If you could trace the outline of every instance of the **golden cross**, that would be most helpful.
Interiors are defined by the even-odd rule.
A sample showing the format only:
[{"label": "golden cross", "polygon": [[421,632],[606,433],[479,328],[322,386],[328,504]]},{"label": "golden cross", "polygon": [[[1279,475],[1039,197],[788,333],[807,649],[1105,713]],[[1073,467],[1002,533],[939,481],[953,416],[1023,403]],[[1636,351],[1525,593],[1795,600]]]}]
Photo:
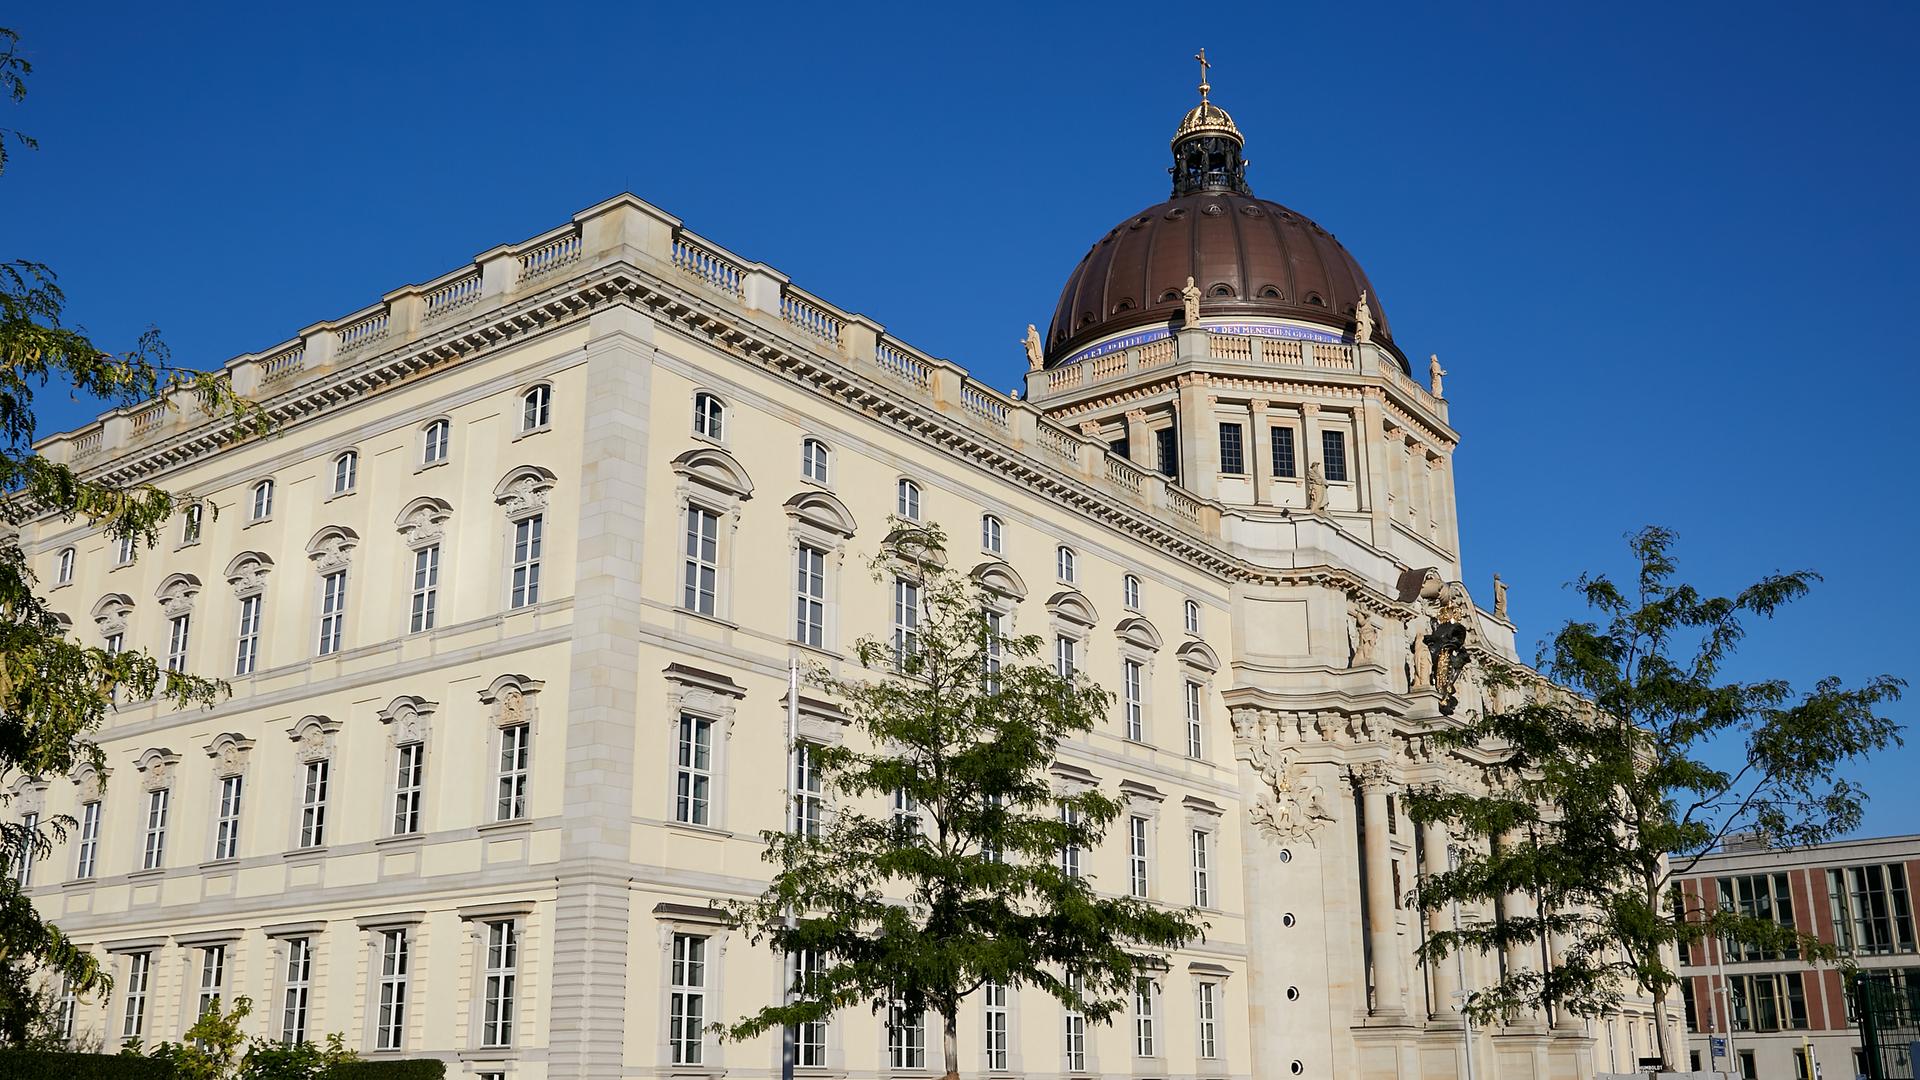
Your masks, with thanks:
[{"label": "golden cross", "polygon": [[1208,70],[1211,65],[1206,59],[1204,47],[1193,57],[1199,63],[1201,71],[1201,80],[1198,88],[1201,92],[1203,104],[1207,101],[1210,88],[1208,80]]}]

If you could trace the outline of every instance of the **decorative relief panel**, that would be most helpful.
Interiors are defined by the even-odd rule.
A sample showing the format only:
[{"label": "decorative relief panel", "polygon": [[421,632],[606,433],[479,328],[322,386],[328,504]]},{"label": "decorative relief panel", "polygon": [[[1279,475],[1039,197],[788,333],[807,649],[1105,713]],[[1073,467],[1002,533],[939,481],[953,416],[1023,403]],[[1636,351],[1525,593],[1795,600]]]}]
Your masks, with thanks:
[{"label": "decorative relief panel", "polygon": [[215,777],[223,777],[242,774],[246,771],[254,741],[235,733],[224,733],[213,740],[205,749],[214,764]]},{"label": "decorative relief panel", "polygon": [[309,715],[304,717],[288,730],[287,734],[296,744],[295,751],[296,759],[303,764],[334,757],[336,736],[341,724],[323,715]]}]

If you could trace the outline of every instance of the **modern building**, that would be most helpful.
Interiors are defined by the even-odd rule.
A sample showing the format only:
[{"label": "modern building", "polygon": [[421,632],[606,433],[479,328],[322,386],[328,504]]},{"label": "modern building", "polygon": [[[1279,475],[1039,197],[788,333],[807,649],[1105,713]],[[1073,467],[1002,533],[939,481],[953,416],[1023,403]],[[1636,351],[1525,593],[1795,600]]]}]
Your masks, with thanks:
[{"label": "modern building", "polygon": [[[65,1003],[76,1037],[177,1037],[208,997],[250,995],[260,1035],[345,1038],[365,1055],[441,1055],[458,1075],[503,1078],[777,1075],[781,1042],[720,1043],[700,1023],[743,1015],[781,992],[785,963],[727,930],[714,905],[757,893],[766,876],[758,834],[819,812],[805,757],[784,742],[790,664],[853,671],[850,644],[915,618],[911,583],[872,580],[865,568],[894,515],[944,525],[951,549],[1017,630],[1048,635],[1054,659],[1116,691],[1112,723],[1067,747],[1057,781],[1124,795],[1128,819],[1081,864],[1099,887],[1204,910],[1206,939],[1177,955],[1112,1027],[1090,1026],[1036,991],[982,991],[961,1025],[965,1071],[990,1075],[1221,1078],[1581,1078],[1652,1043],[1649,1001],[1599,1025],[1543,1018],[1467,1035],[1458,994],[1533,956],[1476,957],[1426,970],[1413,954],[1430,925],[1403,898],[1451,849],[1444,828],[1414,829],[1396,805],[1408,784],[1476,782],[1472,763],[1434,752],[1421,734],[1445,719],[1425,636],[1437,620],[1464,625],[1474,656],[1514,657],[1503,596],[1480,608],[1461,581],[1449,413],[1437,360],[1413,370],[1360,264],[1318,223],[1250,192],[1239,129],[1204,90],[1175,133],[1172,196],[1118,221],[1071,271],[1020,394],[1005,394],[630,195],[226,365],[235,386],[278,420],[272,438],[233,440],[231,423],[174,400],[117,410],[38,448],[85,473],[191,493],[207,502],[152,550],[116,543],[79,521],[32,521],[21,538],[50,598],[82,639],[232,679],[232,697],[206,712],[124,701],[102,734],[106,769],[16,781],[16,812],[73,814],[80,828],[30,879],[35,902],[114,970],[111,998]],[[800,1076],[925,1077],[941,1068],[924,1026],[856,1012],[799,1033]],[[803,687],[796,702],[804,741],[844,738],[836,704]],[[1472,667],[1454,688],[1464,711],[1486,706]]]},{"label": "modern building", "polygon": [[[1735,841],[1703,859],[1679,878],[1688,903],[1772,919],[1837,948],[1864,972],[1887,973],[1901,990],[1920,981],[1910,883],[1920,868],[1920,835],[1835,842],[1801,849],[1776,850],[1748,841]],[[1776,953],[1713,938],[1695,944],[1682,959],[1683,990],[1692,1058],[1700,1068],[1726,1071],[1745,1078],[1845,1078],[1866,1074],[1860,1030],[1836,964],[1815,964],[1794,952]]]}]

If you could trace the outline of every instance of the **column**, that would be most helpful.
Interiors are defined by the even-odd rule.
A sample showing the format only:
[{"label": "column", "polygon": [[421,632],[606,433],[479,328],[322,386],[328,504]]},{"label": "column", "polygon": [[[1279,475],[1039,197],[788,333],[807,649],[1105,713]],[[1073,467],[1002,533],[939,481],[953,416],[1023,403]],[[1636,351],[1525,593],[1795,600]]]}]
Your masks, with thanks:
[{"label": "column", "polygon": [[1301,404],[1302,419],[1301,432],[1302,445],[1299,449],[1299,466],[1301,478],[1307,477],[1311,465],[1321,463],[1321,443],[1317,419],[1320,406],[1312,401]]},{"label": "column", "polygon": [[1363,506],[1370,511],[1374,545],[1384,549],[1389,541],[1390,486],[1388,477],[1392,447],[1391,437],[1383,437],[1384,409],[1377,389],[1368,388],[1363,398],[1359,419],[1357,444],[1365,456],[1366,488]]},{"label": "column", "polygon": [[[1432,1017],[1457,1023],[1460,1003],[1453,995],[1461,988],[1459,974],[1464,961],[1457,953],[1429,966],[1433,991]],[[1445,821],[1431,821],[1422,825],[1422,842],[1426,873],[1431,876],[1449,869],[1449,837]],[[1430,935],[1453,930],[1452,909],[1436,909],[1427,913],[1428,930]]]},{"label": "column", "polygon": [[1388,766],[1378,761],[1365,765],[1359,773],[1363,790],[1365,823],[1364,846],[1366,865],[1368,932],[1374,971],[1374,1015],[1405,1017],[1403,965],[1400,948],[1392,873],[1392,853],[1386,800],[1392,785]]},{"label": "column", "polygon": [[1424,453],[1417,438],[1410,432],[1403,432],[1403,442],[1400,455],[1402,459],[1406,485],[1405,528],[1419,536],[1422,519],[1428,511],[1425,501],[1425,476],[1420,463]]},{"label": "column", "polygon": [[[1217,422],[1213,412],[1209,382],[1204,372],[1178,376],[1176,428],[1180,454],[1178,484],[1203,498],[1212,499],[1217,493],[1218,465],[1218,437]],[[1182,347],[1186,346],[1186,335],[1182,334]]]},{"label": "column", "polygon": [[1150,473],[1157,471],[1158,463],[1155,459],[1156,445],[1147,423],[1147,414],[1145,410],[1135,409],[1125,412],[1125,428],[1129,452],[1128,457],[1133,464]]},{"label": "column", "polygon": [[1270,457],[1268,429],[1268,412],[1271,404],[1266,399],[1255,399],[1250,403],[1251,423],[1244,451],[1249,457],[1249,465],[1256,505],[1270,505],[1270,497],[1272,463]]},{"label": "column", "polygon": [[[1505,954],[1507,972],[1512,973],[1527,970],[1538,970],[1540,966],[1539,958],[1540,940],[1515,942],[1507,948]],[[1506,916],[1511,919],[1528,919],[1534,915],[1533,899],[1523,891],[1506,894],[1503,905]],[[1537,1010],[1527,1009],[1518,1013],[1510,1028],[1538,1027],[1542,1018]],[[1503,841],[1503,846],[1510,844],[1517,845],[1517,838]]]}]

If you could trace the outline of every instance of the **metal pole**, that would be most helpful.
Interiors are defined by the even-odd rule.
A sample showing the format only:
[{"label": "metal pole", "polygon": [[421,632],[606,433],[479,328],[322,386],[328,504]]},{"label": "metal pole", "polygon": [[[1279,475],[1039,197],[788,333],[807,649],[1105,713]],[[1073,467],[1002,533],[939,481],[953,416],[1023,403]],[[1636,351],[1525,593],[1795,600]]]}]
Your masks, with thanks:
[{"label": "metal pole", "polygon": [[1725,975],[1723,950],[1724,939],[1710,938],[1719,985],[1716,995],[1720,1003],[1720,1022],[1725,1028],[1728,1071],[1728,1075],[1738,1075],[1739,1068],[1734,1039],[1734,1026],[1731,1011],[1731,990]]},{"label": "metal pole", "polygon": [[[797,824],[794,799],[797,767],[798,673],[797,661],[790,659],[787,723],[784,813],[788,815],[790,828]],[[797,1047],[797,1025],[783,1025],[782,1080],[793,1080]],[[792,973],[783,981],[782,1006],[791,1005],[794,979]],[[797,922],[790,906],[785,915],[788,930],[792,929]]]},{"label": "metal pole", "polygon": [[[1463,1022],[1463,1047],[1465,1058],[1465,1080],[1474,1080],[1473,1045],[1473,1025],[1466,1006],[1468,994],[1464,950],[1456,948],[1456,956],[1460,1001],[1458,1008]],[[1453,927],[1457,935],[1461,928],[1459,905],[1457,897],[1452,904],[1452,917]],[[1449,869],[1458,868],[1459,848],[1449,844],[1448,855]]]}]

